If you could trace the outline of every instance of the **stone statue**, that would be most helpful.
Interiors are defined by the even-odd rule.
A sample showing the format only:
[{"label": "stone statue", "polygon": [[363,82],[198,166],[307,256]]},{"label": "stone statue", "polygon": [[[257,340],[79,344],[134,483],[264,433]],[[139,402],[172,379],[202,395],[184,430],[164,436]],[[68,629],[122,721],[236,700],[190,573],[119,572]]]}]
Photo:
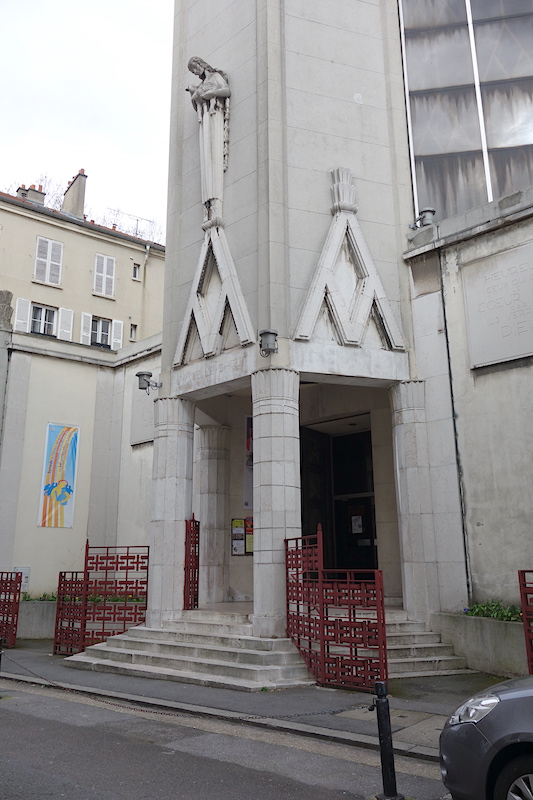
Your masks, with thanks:
[{"label": "stone statue", "polygon": [[198,115],[200,152],[202,200],[204,207],[204,228],[223,224],[222,213],[223,187],[223,174],[227,166],[229,121],[229,106],[230,90],[227,75],[221,70],[212,67],[199,57],[192,57],[188,63],[188,69],[201,79],[201,83],[187,87],[186,91],[190,92],[193,106]]}]

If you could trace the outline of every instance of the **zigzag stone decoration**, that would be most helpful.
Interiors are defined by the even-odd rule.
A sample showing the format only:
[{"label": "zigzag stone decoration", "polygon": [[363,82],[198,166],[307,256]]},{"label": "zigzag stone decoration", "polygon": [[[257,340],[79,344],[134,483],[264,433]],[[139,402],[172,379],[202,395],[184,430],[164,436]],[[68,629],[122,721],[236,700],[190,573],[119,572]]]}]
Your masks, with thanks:
[{"label": "zigzag stone decoration", "polygon": [[[255,342],[255,336],[236,270],[225,235],[223,228],[210,227],[205,233],[196,271],[176,350],[174,362],[175,366],[181,365],[184,360],[188,336],[194,319],[202,347],[204,357],[210,357],[220,353],[223,344],[220,332],[228,306],[234,321],[239,341],[242,346]],[[218,271],[220,283],[212,281],[205,285],[206,272],[211,266]]]},{"label": "zigzag stone decoration", "polygon": [[[333,218],[317,267],[296,328],[294,339],[311,340],[321,308],[326,303],[341,345],[362,346],[367,325],[374,310],[390,350],[405,350],[405,345],[401,331],[396,321],[370,252],[356,217],[354,177],[350,169],[339,168],[332,171],[334,183],[332,188],[333,202],[331,209]],[[337,273],[343,247],[347,248],[355,277],[353,295],[346,301],[347,286],[339,280]]]}]

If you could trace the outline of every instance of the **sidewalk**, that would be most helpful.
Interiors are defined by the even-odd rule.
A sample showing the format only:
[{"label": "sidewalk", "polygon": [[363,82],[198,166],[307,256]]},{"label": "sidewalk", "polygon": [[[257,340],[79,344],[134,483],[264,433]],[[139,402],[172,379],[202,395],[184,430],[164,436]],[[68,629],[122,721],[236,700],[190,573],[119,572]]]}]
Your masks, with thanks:
[{"label": "sidewalk", "polygon": [[[15,649],[4,651],[0,671],[0,691],[6,687],[4,681],[12,680],[51,685],[111,699],[132,701],[159,708],[229,720],[244,720],[250,724],[379,750],[376,713],[367,709],[372,703],[372,694],[317,687],[253,693],[207,687],[158,679],[137,678],[111,673],[75,669],[65,666],[64,657],[52,655],[53,643],[48,640],[19,640]],[[464,700],[483,688],[499,682],[501,678],[474,672],[448,676],[394,679],[387,684],[395,754],[430,760],[438,760],[438,737],[447,717]]]}]

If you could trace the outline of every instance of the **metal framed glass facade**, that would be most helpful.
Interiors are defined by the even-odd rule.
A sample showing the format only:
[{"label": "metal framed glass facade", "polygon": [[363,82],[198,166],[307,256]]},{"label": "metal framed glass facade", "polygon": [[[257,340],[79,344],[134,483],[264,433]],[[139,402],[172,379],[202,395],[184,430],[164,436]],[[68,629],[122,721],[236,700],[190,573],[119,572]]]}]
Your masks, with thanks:
[{"label": "metal framed glass facade", "polygon": [[533,0],[399,0],[401,21],[411,154],[416,210],[429,206],[436,209],[436,220],[448,217],[533,184]]}]

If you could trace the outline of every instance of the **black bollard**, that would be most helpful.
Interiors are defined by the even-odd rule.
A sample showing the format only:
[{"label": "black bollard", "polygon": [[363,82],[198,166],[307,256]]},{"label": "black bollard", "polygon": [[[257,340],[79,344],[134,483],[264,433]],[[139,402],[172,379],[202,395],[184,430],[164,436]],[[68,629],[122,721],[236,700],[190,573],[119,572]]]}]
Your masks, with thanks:
[{"label": "black bollard", "polygon": [[385,681],[377,681],[375,684],[375,691],[376,697],[375,704],[377,716],[378,730],[380,749],[382,778],[383,784],[383,794],[378,795],[379,800],[404,800],[404,796],[397,793],[391,725],[390,719],[389,704],[387,697],[387,686]]}]

